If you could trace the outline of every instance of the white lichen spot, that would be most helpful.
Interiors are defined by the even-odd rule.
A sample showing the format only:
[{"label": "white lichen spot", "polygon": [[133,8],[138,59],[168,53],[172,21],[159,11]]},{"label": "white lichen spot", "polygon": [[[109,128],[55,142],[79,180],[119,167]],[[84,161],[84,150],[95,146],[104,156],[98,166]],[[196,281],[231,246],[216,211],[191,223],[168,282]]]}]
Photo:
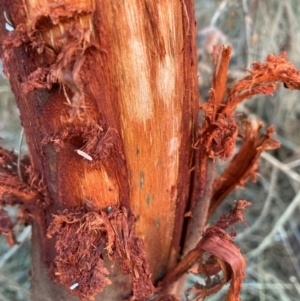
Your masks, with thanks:
[{"label": "white lichen spot", "polygon": [[79,284],[78,283],[74,283],[74,284],[70,286],[70,290],[73,290],[79,286]]},{"label": "white lichen spot", "polygon": [[83,151],[81,150],[76,150],[77,154],[90,161],[93,161],[93,158],[89,155]]}]

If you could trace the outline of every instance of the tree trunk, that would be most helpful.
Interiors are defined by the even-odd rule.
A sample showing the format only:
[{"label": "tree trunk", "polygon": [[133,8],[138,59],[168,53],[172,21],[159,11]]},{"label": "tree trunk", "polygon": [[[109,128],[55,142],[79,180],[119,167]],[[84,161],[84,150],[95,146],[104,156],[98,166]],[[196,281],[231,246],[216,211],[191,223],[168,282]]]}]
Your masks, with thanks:
[{"label": "tree trunk", "polygon": [[[154,284],[175,264],[179,253],[184,214],[189,196],[193,158],[193,148],[198,110],[198,96],[196,67],[195,22],[193,1],[170,0],[166,1],[149,0],[115,1],[88,0],[84,1],[65,0],[59,2],[51,0],[13,1],[0,0],[1,10],[5,11],[15,30],[9,34],[5,29],[5,19],[1,15],[1,26],[2,56],[5,72],[9,79],[19,107],[21,120],[25,131],[33,167],[31,177],[43,197],[30,213],[34,214],[33,233],[33,269],[32,300],[75,300],[65,288],[49,280],[48,271],[57,254],[55,247],[57,236],[47,239],[47,230],[53,219],[52,215],[78,207],[87,207],[93,210],[110,210],[114,207],[131,209],[136,217],[135,234],[143,240],[146,257]],[[119,272],[117,263],[111,269],[111,263],[106,257],[105,264],[110,273],[109,278],[112,282],[95,300],[120,300],[131,294],[131,280]]]}]

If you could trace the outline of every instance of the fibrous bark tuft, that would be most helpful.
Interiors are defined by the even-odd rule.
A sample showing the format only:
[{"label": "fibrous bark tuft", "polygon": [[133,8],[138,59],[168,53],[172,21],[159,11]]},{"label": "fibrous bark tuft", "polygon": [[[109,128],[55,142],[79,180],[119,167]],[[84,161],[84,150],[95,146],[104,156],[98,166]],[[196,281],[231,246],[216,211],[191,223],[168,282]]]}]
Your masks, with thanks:
[{"label": "fibrous bark tuft", "polygon": [[209,210],[208,214],[208,218],[212,215],[224,199],[237,187],[243,187],[249,178],[254,182],[256,181],[258,165],[258,159],[262,152],[278,148],[281,144],[272,137],[274,133],[274,127],[269,127],[265,134],[261,135],[260,132],[262,128],[262,123],[260,123],[255,127],[248,121],[244,121],[240,134],[243,138],[243,143],[238,153],[233,158],[221,176],[214,181],[214,188]]},{"label": "fibrous bark tuft", "polygon": [[[55,272],[58,282],[64,285],[71,295],[79,296],[83,300],[87,298],[91,299],[112,282],[108,279],[109,271],[103,266],[103,259],[106,255],[113,262],[118,259],[122,273],[127,274],[131,277],[133,285],[133,294],[137,300],[143,300],[153,294],[154,290],[151,280],[151,275],[147,263],[143,243],[140,239],[135,236],[134,229],[135,218],[131,212],[124,207],[120,208],[112,208],[109,213],[102,211],[91,211],[81,208],[74,210],[64,210],[59,215],[55,215],[53,221],[48,230],[48,237],[50,238],[56,233],[56,246],[57,255],[55,259]],[[73,284],[77,284],[75,289]]]},{"label": "fibrous bark tuft", "polygon": [[100,160],[104,161],[111,157],[113,153],[117,153],[121,160],[125,160],[124,154],[122,150],[121,142],[121,138],[117,130],[113,128],[106,128],[98,123],[93,121],[86,121],[83,123],[77,120],[73,120],[75,124],[65,124],[63,128],[55,133],[44,138],[41,145],[46,145],[53,142],[55,148],[58,153],[67,141],[77,140],[78,147],[85,152],[95,160]]},{"label": "fibrous bark tuft", "polygon": [[[108,242],[109,235],[107,233],[107,226],[105,228],[104,213],[100,214],[92,212],[87,213],[82,209],[78,209],[73,211],[64,210],[59,215],[55,215],[53,221],[48,230],[48,237],[50,238],[57,232],[55,248],[56,246],[57,255],[55,259],[55,274],[58,278],[58,282],[64,285],[71,295],[77,295],[82,299],[87,298],[91,299],[107,285],[111,282],[107,279],[108,271],[103,265],[103,258],[102,254]],[[78,282],[78,287],[72,290],[72,286]]]},{"label": "fibrous bark tuft", "polygon": [[13,246],[16,242],[14,234],[12,230],[14,226],[14,224],[11,220],[8,214],[4,209],[0,209],[0,235],[2,235],[6,236],[6,238],[8,245]]},{"label": "fibrous bark tuft", "polygon": [[237,135],[237,128],[235,120],[233,116],[226,118],[221,116],[218,120],[212,121],[207,117],[207,124],[204,130],[200,130],[200,144],[205,148],[207,156],[210,158],[214,158],[220,156],[221,161],[224,161],[230,157],[233,153],[235,147],[235,143]]},{"label": "fibrous bark tuft", "polygon": [[31,167],[29,157],[25,155],[22,159],[18,160],[18,156],[13,152],[0,147],[0,204],[5,205],[5,204],[14,205],[18,204],[22,206],[22,209],[33,211],[35,206],[39,204],[44,207],[47,205],[44,201],[43,194],[45,193],[43,183],[39,176],[33,173]]},{"label": "fibrous bark tuft", "polygon": [[143,300],[146,298],[151,296],[154,292],[154,288],[151,281],[151,276],[146,259],[146,253],[145,253],[143,241],[134,234],[134,224],[136,220],[133,214],[126,208],[123,206],[121,211],[113,211],[109,216],[109,220],[115,235],[115,247],[117,255],[120,259],[121,271],[125,274],[130,275],[133,285],[133,294],[137,300]]}]

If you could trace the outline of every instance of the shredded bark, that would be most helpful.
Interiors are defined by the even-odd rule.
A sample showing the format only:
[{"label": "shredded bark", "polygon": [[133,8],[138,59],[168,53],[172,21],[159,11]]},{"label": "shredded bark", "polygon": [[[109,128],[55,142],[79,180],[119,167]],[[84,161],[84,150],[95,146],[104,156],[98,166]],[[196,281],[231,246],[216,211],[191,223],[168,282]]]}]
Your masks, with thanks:
[{"label": "shredded bark", "polygon": [[106,160],[112,156],[113,152],[117,152],[118,156],[121,160],[125,160],[124,154],[122,150],[122,141],[120,136],[116,129],[112,128],[106,128],[98,123],[91,121],[90,122],[86,121],[85,123],[75,123],[70,125],[66,125],[59,131],[53,134],[46,137],[42,140],[42,145],[46,145],[53,142],[55,148],[58,153],[66,142],[71,140],[75,138],[80,138],[80,150],[84,151],[95,160]]},{"label": "shredded bark", "polygon": [[[265,62],[257,62],[252,64],[252,68],[247,71],[251,74],[234,83],[231,88],[226,88],[227,80],[228,63],[230,58],[231,51],[231,47],[215,46],[212,54],[214,65],[214,71],[209,101],[205,104],[201,104],[200,108],[204,111],[204,121],[202,126],[199,130],[199,136],[198,143],[194,146],[198,149],[199,163],[199,173],[200,189],[196,198],[203,208],[203,197],[200,196],[205,194],[205,187],[208,170],[212,173],[211,161],[218,156],[223,161],[231,157],[235,148],[238,131],[233,111],[240,102],[257,94],[262,94],[271,95],[279,86],[276,82],[283,82],[285,86],[291,89],[300,89],[300,73],[292,64],[287,61],[284,51],[280,56],[269,55]],[[260,138],[259,132],[262,126],[252,129],[248,121],[244,119],[244,142],[238,154],[234,157],[229,166],[221,177],[214,182],[214,192],[208,197],[211,199],[207,218],[209,218],[229,193],[239,186],[243,186],[249,178],[256,179],[256,173],[259,155],[264,151],[279,148],[279,143],[271,137],[274,131],[272,127],[268,128],[266,134]],[[195,204],[192,208],[198,208]]]},{"label": "shredded bark", "polygon": [[0,235],[2,235],[6,236],[6,239],[9,246],[14,246],[12,245],[16,244],[16,240],[13,232],[13,228],[15,224],[12,222],[8,214],[5,210],[1,208],[0,211]]},{"label": "shredded bark", "polygon": [[227,85],[227,75],[231,52],[232,50],[230,46],[226,47],[217,45],[215,46],[212,54],[214,66],[214,71],[209,100],[206,104],[201,104],[200,109],[204,110],[204,121],[202,127],[199,128],[199,149],[204,148],[208,158],[214,158],[218,156],[224,161],[232,155],[234,150],[237,133],[237,128],[234,116],[230,114],[226,115],[223,115],[218,112],[226,105]]},{"label": "shredded bark", "polygon": [[226,106],[220,109],[221,114],[229,115],[236,107],[240,102],[257,94],[273,95],[273,92],[279,88],[279,85],[275,84],[277,82],[283,82],[288,88],[295,89],[300,89],[300,72],[294,66],[294,65],[287,61],[286,53],[282,52],[280,56],[268,55],[268,56],[265,62],[256,62],[252,64],[252,68],[249,71],[250,75],[236,82],[228,92],[226,99]]},{"label": "shredded bark", "polygon": [[243,143],[239,151],[231,161],[229,165],[218,179],[215,180],[213,193],[208,214],[209,219],[222,202],[232,191],[238,187],[243,187],[248,179],[251,178],[255,183],[256,179],[258,166],[258,160],[262,152],[268,150],[277,149],[281,144],[271,136],[274,134],[274,127],[269,127],[264,135],[260,136],[260,132],[263,125],[260,123],[257,127],[253,127],[249,121],[245,121],[244,126]]},{"label": "shredded bark", "polygon": [[[57,255],[55,259],[55,274],[61,284],[63,284],[70,294],[78,296],[83,300],[87,298],[92,299],[97,293],[102,292],[105,287],[111,283],[108,278],[109,272],[103,265],[104,261],[103,259],[106,255],[111,261],[119,260],[121,272],[130,276],[132,280],[134,297],[138,300],[143,300],[151,296],[154,292],[154,288],[151,281],[151,276],[146,259],[143,242],[134,235],[134,224],[136,220],[133,214],[123,206],[122,208],[112,208],[111,212],[107,213],[104,211],[88,211],[83,208],[77,209],[73,211],[65,210],[58,215],[54,215],[54,218],[48,230],[48,237],[50,238],[56,233],[56,246]],[[75,290],[70,289],[74,283],[79,283]]]},{"label": "shredded bark", "polygon": [[[36,89],[51,89],[53,84],[59,83],[63,88],[67,87],[72,95],[70,99],[65,92],[67,104],[71,107],[71,117],[80,116],[85,113],[84,99],[83,84],[79,75],[82,66],[85,60],[87,50],[91,47],[98,48],[98,47],[91,37],[92,33],[90,28],[86,28],[77,22],[75,22],[65,27],[64,32],[60,37],[56,37],[55,42],[60,41],[64,41],[59,48],[54,51],[53,47],[45,43],[41,30],[25,28],[23,24],[17,27],[13,32],[9,33],[3,43],[5,50],[4,60],[9,60],[11,56],[13,48],[23,45],[30,48],[39,56],[43,53],[47,59],[45,62],[40,62],[40,66],[29,75],[26,81],[22,83],[22,88],[24,93],[28,93]],[[53,17],[52,21],[56,24],[56,19],[64,15],[56,14],[48,16]],[[51,30],[51,23],[46,26],[47,30]],[[42,24],[47,24],[44,17]]]},{"label": "shredded bark", "polygon": [[223,115],[219,114],[219,110],[225,105],[224,101],[227,89],[227,71],[231,53],[231,47],[215,46],[213,54],[214,71],[210,96],[207,104],[201,104],[200,107],[204,113],[202,126],[199,126],[197,133],[197,141],[194,146],[197,149],[195,153],[195,179],[193,195],[189,209],[192,213],[188,226],[183,253],[186,254],[195,247],[198,241],[205,224],[210,201],[212,194],[212,188],[214,177],[216,158],[219,157],[223,160],[225,160],[232,156],[235,146],[235,142],[238,131],[235,120],[233,115]]},{"label": "shredded bark", "polygon": [[66,142],[72,141],[72,139],[76,138],[80,139],[79,143],[79,147],[84,148],[87,144],[89,149],[84,149],[87,153],[93,157],[97,154],[93,153],[90,153],[90,151],[97,147],[101,139],[105,134],[103,129],[99,121],[99,123],[92,121],[87,121],[83,123],[78,120],[74,119],[72,123],[68,122],[62,128],[56,132],[47,136],[43,139],[41,143],[43,146],[52,143],[54,146],[57,153],[64,147]]},{"label": "shredded bark", "polygon": [[226,47],[216,46],[213,51],[214,73],[210,97],[207,104],[202,104],[200,108],[204,110],[204,116],[205,120],[203,125],[199,131],[200,140],[199,141],[199,147],[205,147],[208,158],[213,158],[219,155],[222,160],[228,159],[232,154],[235,146],[235,139],[237,135],[237,129],[234,117],[232,112],[240,102],[255,95],[260,93],[270,95],[279,87],[276,82],[280,81],[293,88],[300,87],[300,73],[291,63],[287,62],[285,52],[278,57],[271,55],[267,57],[266,62],[252,64],[252,69],[249,70],[250,75],[236,82],[231,89],[226,89],[227,79],[228,64],[231,52],[231,47]]},{"label": "shredded bark", "polygon": [[[190,294],[196,298],[192,300],[203,300],[203,298],[220,290],[223,285],[231,279],[231,285],[225,301],[238,301],[242,282],[244,278],[245,260],[239,249],[234,244],[234,238],[236,235],[236,231],[233,225],[242,221],[247,226],[246,222],[243,215],[245,208],[252,204],[244,200],[235,201],[235,206],[233,210],[227,214],[223,214],[215,224],[205,229],[200,240],[194,249],[187,253],[173,270],[170,271],[159,285],[158,293],[163,293],[169,285],[175,282],[185,273],[190,272],[206,276],[206,284],[204,285],[197,283],[191,288],[187,290],[186,295],[188,301]],[[199,262],[196,271],[191,269],[196,262]],[[223,273],[223,277],[221,280],[218,274],[221,270]],[[226,230],[232,226],[230,234]],[[208,253],[209,256],[203,256]]]},{"label": "shredded bark", "polygon": [[46,15],[51,21],[54,25],[64,21],[67,19],[76,18],[81,15],[86,14],[91,14],[94,10],[93,1],[76,1],[75,3],[69,2],[46,1],[40,4],[36,1],[34,8],[35,10],[34,19],[27,21],[29,22],[28,27],[35,28],[39,27],[39,25],[45,18]]},{"label": "shredded bark", "polygon": [[39,68],[30,74],[27,81],[22,84],[24,93],[27,93],[36,89],[51,89],[53,84],[58,83],[67,86],[72,94],[71,100],[66,96],[67,103],[72,107],[71,114],[72,117],[79,115],[81,109],[84,108],[84,100],[83,85],[79,76],[80,70],[85,60],[85,52],[90,47],[96,47],[94,43],[91,42],[91,32],[89,28],[81,28],[83,27],[75,22],[71,27],[67,29],[61,37],[61,39],[66,39],[66,43],[62,48],[56,58],[54,63],[49,67]]},{"label": "shredded bark", "polygon": [[199,144],[204,148],[207,156],[212,159],[219,156],[223,162],[232,155],[234,150],[237,133],[237,128],[235,120],[233,116],[229,116],[231,117],[225,118],[220,117],[217,121],[212,121],[208,116],[206,122],[206,127],[199,129],[200,142]]},{"label": "shredded bark", "polygon": [[216,45],[213,50],[214,74],[211,94],[207,105],[202,106],[205,110],[205,116],[211,120],[215,120],[221,116],[224,118],[224,116],[230,116],[238,104],[244,100],[252,97],[257,94],[261,94],[272,95],[275,90],[279,88],[278,82],[282,82],[287,87],[291,89],[300,89],[300,72],[294,66],[294,65],[287,61],[286,53],[282,52],[280,56],[268,55],[268,56],[265,62],[256,62],[252,64],[252,68],[247,71],[251,74],[235,82],[231,89],[226,88],[227,82],[228,62],[230,58],[231,50],[230,46],[227,47]]},{"label": "shredded bark", "polygon": [[238,81],[230,89],[226,89],[227,79],[228,64],[231,52],[231,47],[215,46],[213,51],[214,73],[212,84],[212,88],[210,92],[210,97],[207,104],[202,104],[200,108],[204,110],[204,122],[199,133],[200,138],[199,143],[199,148],[204,147],[209,158],[213,158],[219,155],[222,160],[228,159],[232,154],[235,146],[235,139],[237,135],[237,130],[234,117],[232,112],[240,102],[257,94],[263,94],[272,95],[275,90],[279,87],[276,82],[280,81],[292,89],[296,89],[300,87],[300,72],[292,64],[287,61],[284,51],[279,57],[270,54],[267,58],[265,62],[257,62],[252,64],[252,68],[249,71],[250,75]]},{"label": "shredded bark", "polygon": [[136,219],[130,211],[124,207],[122,207],[122,211],[113,211],[109,216],[109,220],[115,235],[115,245],[116,251],[121,262],[121,272],[130,275],[133,285],[133,294],[137,300],[142,300],[154,294],[154,288],[151,280],[151,276],[146,259],[146,253],[145,253],[143,241],[134,235],[134,224]]},{"label": "shredded bark", "polygon": [[[83,209],[79,209],[73,212],[66,210],[62,211],[59,215],[55,215],[53,220],[49,227],[47,236],[50,238],[57,232],[55,247],[57,251],[57,255],[55,259],[55,274],[58,278],[60,283],[66,288],[71,295],[79,296],[83,300],[87,298],[92,300],[95,295],[103,290],[110,282],[107,277],[109,273],[105,267],[102,254],[107,245],[108,251],[110,257],[112,241],[111,242],[109,233],[112,231],[105,224],[105,218],[107,218],[104,213],[100,214],[93,212],[86,213]],[[71,286],[78,282],[78,287],[72,291]]]},{"label": "shredded bark", "polygon": [[18,167],[18,159],[17,155],[12,152],[0,147],[0,201],[3,205],[7,204],[12,205],[21,204],[28,208],[35,202],[39,199],[42,199],[40,194],[44,192],[42,184],[38,178],[34,177],[31,171],[30,162],[27,156],[23,157]]},{"label": "shredded bark", "polygon": [[[95,10],[92,2],[82,2],[75,5],[70,3],[61,4],[43,2],[42,6],[36,2],[33,16],[28,17],[28,11],[22,18],[17,13],[15,30],[7,34],[3,42],[4,50],[3,60],[7,61],[11,59],[13,49],[17,47],[24,46],[30,56],[35,56],[35,60],[39,60],[39,67],[30,74],[25,82],[22,83],[23,92],[28,93],[36,89],[51,89],[53,84],[58,83],[66,86],[73,92],[72,101],[69,105],[72,107],[71,113],[75,116],[83,105],[84,97],[82,90],[82,84],[78,75],[85,58],[85,51],[90,47],[98,47],[92,42],[91,35],[91,29],[89,25],[83,26],[80,21],[84,15],[91,17],[91,13]],[[64,32],[59,36],[53,36],[54,29],[59,23]],[[7,70],[5,70],[6,75],[10,78]],[[41,59],[41,53],[45,59]],[[45,39],[45,34],[49,36]]]},{"label": "shredded bark", "polygon": [[[200,285],[198,282],[193,288],[188,290],[187,294],[191,293],[196,294],[196,298],[193,300],[198,300],[218,291],[223,285],[231,279],[231,284],[228,292],[225,301],[240,301],[239,295],[241,290],[242,284],[244,277],[244,272],[246,265],[245,257],[240,253],[240,249],[234,245],[233,238],[237,235],[234,227],[230,233],[226,232],[227,229],[237,223],[242,222],[247,226],[243,213],[244,209],[252,203],[242,200],[235,203],[235,208],[230,212],[221,216],[215,225],[208,227],[205,231],[197,247],[206,252],[211,254],[206,260],[200,261],[198,268],[198,273],[207,276],[207,281],[206,285]],[[219,280],[218,272],[223,271],[223,278]],[[214,279],[210,277],[215,274]]]},{"label": "shredded bark", "polygon": [[38,175],[33,172],[30,163],[29,156],[24,156],[18,163],[18,159],[17,155],[10,151],[4,149],[0,147],[0,206],[11,205],[19,205],[19,210],[18,217],[14,223],[9,223],[8,215],[7,217],[3,208],[2,210],[0,219],[2,229],[0,233],[6,235],[8,243],[11,245],[15,243],[12,228],[18,223],[24,225],[28,225],[34,219],[43,229],[45,223],[44,210],[49,204],[45,187],[42,180]]},{"label": "shredded bark", "polygon": [[[10,75],[9,71],[6,67],[8,62],[13,59],[14,49],[22,46],[25,48],[29,55],[33,56],[37,59],[39,59],[39,68],[31,73],[33,74],[28,76],[30,77],[26,79],[26,83],[28,80],[28,88],[24,85],[24,81],[21,85],[23,86],[25,92],[28,92],[34,89],[41,88],[45,88],[45,84],[44,80],[47,78],[43,75],[47,74],[50,65],[55,63],[57,55],[53,48],[44,41],[41,31],[34,30],[28,31],[26,28],[25,24],[22,23],[15,28],[15,30],[8,33],[6,35],[2,42],[3,48],[3,55],[2,57],[5,75],[10,79]],[[42,54],[46,57],[45,61],[41,60],[39,56]],[[27,50],[31,49],[32,54]],[[50,87],[48,84],[47,88]]]}]

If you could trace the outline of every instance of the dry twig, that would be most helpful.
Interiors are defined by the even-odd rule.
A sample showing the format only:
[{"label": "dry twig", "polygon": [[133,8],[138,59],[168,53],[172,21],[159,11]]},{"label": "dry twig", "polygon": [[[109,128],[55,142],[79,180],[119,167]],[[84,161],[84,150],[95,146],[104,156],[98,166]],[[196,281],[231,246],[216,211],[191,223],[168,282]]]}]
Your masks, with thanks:
[{"label": "dry twig", "polygon": [[270,233],[266,236],[256,249],[255,249],[251,251],[246,254],[248,259],[252,258],[257,257],[267,248],[274,243],[273,238],[274,235],[278,232],[280,228],[284,226],[284,225],[293,213],[297,207],[300,203],[300,192],[298,192],[298,193],[292,201],[285,211],[278,220],[273,227],[273,228]]}]

